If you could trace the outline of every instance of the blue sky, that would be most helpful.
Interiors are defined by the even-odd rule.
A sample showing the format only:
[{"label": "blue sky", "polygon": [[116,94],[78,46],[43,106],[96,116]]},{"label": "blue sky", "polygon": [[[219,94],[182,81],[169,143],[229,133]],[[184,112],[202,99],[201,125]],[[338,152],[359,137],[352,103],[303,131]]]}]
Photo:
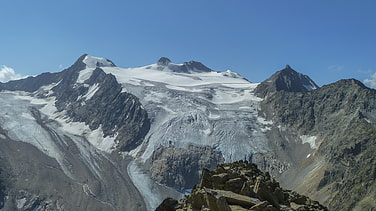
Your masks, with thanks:
[{"label": "blue sky", "polygon": [[6,74],[35,75],[44,72],[57,72],[71,65],[80,56],[85,53],[96,56],[109,58],[120,67],[131,67],[142,66],[154,63],[162,56],[169,57],[174,63],[181,63],[185,61],[196,60],[217,71],[234,70],[252,82],[260,82],[288,64],[298,71],[308,75],[321,86],[345,78],[355,78],[361,81],[368,80],[368,86],[376,86],[376,1],[324,0],[280,0],[270,1],[240,0],[226,1],[192,0],[188,1],[178,0],[142,0],[138,1],[116,0],[101,1],[97,0],[66,0],[62,1],[44,0],[1,0],[0,5],[0,78]]}]

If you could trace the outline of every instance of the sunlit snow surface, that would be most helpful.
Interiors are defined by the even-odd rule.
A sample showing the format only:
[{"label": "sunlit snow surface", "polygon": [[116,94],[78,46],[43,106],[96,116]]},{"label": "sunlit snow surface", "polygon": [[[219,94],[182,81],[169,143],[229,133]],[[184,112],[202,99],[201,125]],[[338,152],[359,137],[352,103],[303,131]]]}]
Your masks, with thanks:
[{"label": "sunlit snow surface", "polygon": [[130,92],[138,97],[147,111],[152,121],[151,128],[145,140],[146,149],[141,152],[137,149],[130,154],[141,156],[144,161],[150,157],[155,149],[162,145],[184,148],[192,144],[199,146],[210,146],[221,152],[227,162],[243,159],[256,152],[264,152],[269,151],[266,142],[265,131],[269,129],[270,122],[265,121],[258,116],[259,103],[262,99],[255,96],[253,92],[258,84],[249,82],[237,74],[231,71],[221,72],[202,72],[178,73],[166,70],[161,71],[157,63],[144,67],[123,69],[118,67],[101,67],[106,73],[113,74],[122,85],[124,91]]},{"label": "sunlit snow surface", "polygon": [[301,135],[300,138],[301,139],[303,144],[307,143],[309,144],[311,149],[315,149],[317,148],[316,141],[317,137],[315,136],[313,136]]},{"label": "sunlit snow surface", "polygon": [[[13,140],[29,143],[37,147],[40,151],[53,158],[58,162],[67,176],[73,177],[66,160],[65,156],[61,147],[67,145],[62,137],[69,137],[70,140],[73,141],[80,152],[81,157],[89,167],[93,174],[101,178],[99,165],[96,162],[96,158],[103,152],[111,152],[115,144],[114,139],[117,137],[103,137],[103,133],[101,129],[93,130],[83,123],[72,121],[64,115],[64,112],[58,112],[54,105],[55,101],[53,97],[40,99],[40,98],[33,97],[31,93],[19,92],[0,92],[0,121],[1,127],[7,131],[7,135]],[[41,113],[43,123],[38,123],[37,119],[32,112],[33,108],[37,110]]]},{"label": "sunlit snow surface", "polygon": [[[157,64],[143,67],[125,69],[116,67],[102,67],[106,73],[113,74],[122,85],[124,90],[137,96],[147,111],[151,122],[151,128],[145,139],[144,144],[133,151],[129,154],[140,159],[141,163],[147,160],[159,146],[186,148],[190,145],[203,146],[210,146],[221,152],[226,162],[247,159],[253,153],[270,151],[267,145],[266,131],[270,129],[272,122],[267,121],[258,115],[261,98],[254,96],[254,90],[258,84],[249,82],[240,76],[230,71],[222,72],[203,72],[179,73],[166,70],[160,71]],[[127,169],[134,183],[141,192],[146,200],[151,199],[158,199],[159,195],[153,192],[153,185],[146,179],[140,179],[140,171],[133,163],[131,169]],[[148,207],[153,209],[159,204],[157,200],[149,200]]]},{"label": "sunlit snow surface", "polygon": [[[204,72],[178,73],[166,70],[161,72],[157,64],[143,67],[126,69],[115,67],[107,60],[94,57],[87,57],[84,61],[86,68],[80,72],[76,83],[84,83],[92,74],[98,64],[106,73],[114,75],[125,91],[137,96],[148,113],[151,123],[151,128],[145,138],[144,143],[129,154],[143,161],[147,160],[158,147],[163,146],[185,148],[190,145],[203,146],[210,146],[221,153],[227,162],[248,158],[253,153],[269,151],[265,132],[270,129],[272,123],[258,116],[259,104],[262,99],[254,96],[254,90],[258,84],[249,82],[237,74],[230,71],[222,72]],[[85,123],[74,122],[62,112],[57,112],[54,105],[55,99],[51,97],[40,99],[29,93],[17,92],[1,92],[0,97],[0,122],[3,128],[10,132],[8,136],[15,140],[31,143],[46,154],[56,159],[66,174],[70,174],[69,170],[64,163],[64,156],[59,149],[55,141],[51,140],[50,134],[41,126],[37,124],[30,108],[35,107],[48,119],[53,119],[54,124],[49,123],[48,127],[52,128],[56,133],[69,136],[79,149],[82,158],[86,159],[91,170],[100,178],[98,165],[92,157],[97,153],[93,148],[101,152],[112,152],[116,146],[114,141],[117,136],[104,138],[100,127],[93,132]],[[149,208],[157,205],[158,194],[151,191],[150,186],[138,177],[142,174],[133,163],[128,170],[133,181],[146,198],[155,198],[148,204]],[[89,85],[88,93],[79,97],[87,100],[92,98],[99,88],[100,84]],[[51,90],[52,86],[41,88],[46,91]]]}]

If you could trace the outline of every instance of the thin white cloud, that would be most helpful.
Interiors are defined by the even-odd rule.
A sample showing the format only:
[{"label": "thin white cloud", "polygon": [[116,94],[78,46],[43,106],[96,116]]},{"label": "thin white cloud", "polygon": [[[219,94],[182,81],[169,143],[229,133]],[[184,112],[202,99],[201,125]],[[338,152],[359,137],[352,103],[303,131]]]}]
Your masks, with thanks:
[{"label": "thin white cloud", "polygon": [[0,82],[7,82],[11,80],[15,80],[24,78],[26,77],[16,73],[13,68],[8,67],[4,65],[1,67],[0,74]]},{"label": "thin white cloud", "polygon": [[371,75],[370,76],[371,78],[370,79],[366,79],[362,82],[365,82],[363,83],[374,89],[376,89],[376,72]]},{"label": "thin white cloud", "polygon": [[328,70],[333,71],[339,72],[340,71],[344,69],[344,66],[342,65],[330,65],[329,67],[328,65]]}]

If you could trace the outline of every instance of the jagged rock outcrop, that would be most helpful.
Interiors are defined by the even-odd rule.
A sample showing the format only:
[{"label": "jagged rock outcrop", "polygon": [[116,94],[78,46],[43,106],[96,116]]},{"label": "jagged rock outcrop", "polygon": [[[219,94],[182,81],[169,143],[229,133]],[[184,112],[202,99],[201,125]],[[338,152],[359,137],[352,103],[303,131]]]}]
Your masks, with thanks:
[{"label": "jagged rock outcrop", "polygon": [[171,60],[170,59],[165,57],[162,57],[158,60],[157,65],[160,66],[168,66],[171,62]]},{"label": "jagged rock outcrop", "polygon": [[[55,105],[58,111],[65,111],[67,116],[77,122],[83,122],[89,126],[91,130],[95,130],[101,127],[104,137],[117,135],[118,149],[125,151],[133,149],[139,145],[150,128],[150,123],[147,112],[143,108],[138,98],[131,94],[123,91],[121,86],[113,75],[105,73],[100,67],[107,66],[115,66],[111,60],[104,59],[95,62],[95,58],[90,64],[83,63],[88,56],[86,53],[80,57],[72,66],[59,73],[45,73],[37,76],[10,82],[4,84],[0,84],[0,90],[35,92],[37,91],[36,95],[41,98],[54,96],[56,99]],[[89,78],[81,83],[76,83],[81,71],[88,67],[95,68]],[[53,84],[57,84],[50,89],[41,89],[41,87]]]},{"label": "jagged rock outcrop", "polygon": [[124,91],[113,75],[105,73],[102,68],[115,66],[112,62],[105,59],[90,57],[83,55],[70,68],[58,73],[47,73],[21,80],[0,84],[0,105],[1,109],[0,120],[0,209],[9,210],[145,210],[146,206],[141,195],[128,177],[127,166],[131,159],[127,156],[120,156],[121,150],[130,150],[138,146],[142,141],[149,128],[149,117],[137,97]]},{"label": "jagged rock outcrop", "polygon": [[188,62],[184,62],[181,68],[182,72],[187,72],[191,71],[196,72],[210,72],[214,70],[212,70],[201,63],[196,61],[190,61]]},{"label": "jagged rock outcrop", "polygon": [[[68,116],[75,121],[82,122],[90,126],[90,129],[94,130],[101,126],[105,137],[118,134],[117,138],[120,150],[131,150],[139,145],[150,128],[150,123],[148,119],[148,115],[137,98],[133,95],[122,91],[122,88],[113,75],[105,74],[98,66],[93,72],[90,78],[81,84],[74,83],[78,76],[78,72],[64,74],[68,77],[63,78],[59,84],[52,89],[56,98],[56,106],[59,111],[65,110]],[[95,94],[90,97],[84,97],[90,91],[90,87],[96,87]],[[77,75],[71,79],[73,74]]]},{"label": "jagged rock outcrop", "polygon": [[346,210],[350,209],[359,210],[371,208],[376,206],[369,198],[376,198],[376,161],[374,157],[376,141],[376,90],[367,88],[359,81],[352,79],[339,81],[308,92],[294,92],[280,91],[268,94],[267,98],[262,103],[262,109],[267,119],[272,120],[277,125],[282,125],[294,133],[302,135],[309,135],[315,137],[314,143],[317,148],[310,159],[303,160],[295,169],[295,173],[287,173],[282,181],[286,184],[294,184],[290,187],[311,195],[314,199],[319,200],[333,210]]},{"label": "jagged rock outcrop", "polygon": [[189,189],[195,184],[199,181],[199,172],[195,169],[210,168],[214,168],[218,163],[222,163],[224,160],[221,154],[210,147],[202,147],[190,145],[187,149],[180,148],[164,147],[160,147],[159,149],[155,150],[151,158],[151,165],[150,170],[151,174],[151,178],[159,183],[182,190],[185,189]]},{"label": "jagged rock outcrop", "polygon": [[195,61],[184,62],[183,64],[175,64],[171,62],[171,60],[165,57],[162,57],[158,60],[157,65],[157,69],[163,71],[170,71],[178,73],[183,73],[202,72],[209,72],[214,71],[203,64],[199,62]]},{"label": "jagged rock outcrop", "polygon": [[260,84],[258,86],[255,91],[260,97],[265,97],[269,94],[279,91],[296,92],[303,92],[319,88],[318,85],[311,79],[306,75],[299,73],[294,70],[288,65],[283,69],[278,71],[269,78],[264,81]]},{"label": "jagged rock outcrop", "polygon": [[255,164],[251,164],[245,161],[240,161],[228,164],[220,164],[212,171],[207,169],[203,169],[200,183],[193,188],[192,193],[178,202],[172,199],[167,199],[156,209],[157,211],[178,210],[210,210],[214,211],[249,210],[265,211],[280,210],[327,210],[327,208],[317,202],[295,192],[281,188],[278,182],[269,175],[269,173],[264,173],[259,170]]}]

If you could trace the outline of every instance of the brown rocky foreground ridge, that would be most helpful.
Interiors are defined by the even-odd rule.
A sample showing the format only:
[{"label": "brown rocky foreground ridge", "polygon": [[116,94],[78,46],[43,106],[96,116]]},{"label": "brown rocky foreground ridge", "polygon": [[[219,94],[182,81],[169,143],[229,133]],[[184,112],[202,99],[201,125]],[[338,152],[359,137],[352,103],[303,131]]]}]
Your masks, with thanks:
[{"label": "brown rocky foreground ridge", "polygon": [[302,195],[290,190],[283,189],[276,180],[272,178],[268,172],[265,173],[259,170],[255,164],[248,163],[247,161],[240,161],[232,163],[218,165],[213,171],[203,168],[200,184],[194,186],[191,193],[179,201],[171,198],[165,199],[156,211],[190,210],[225,211],[241,211],[245,210],[266,211],[277,211],[279,210],[288,211],[296,210],[303,211],[329,210],[326,207],[311,199],[306,196]]}]

